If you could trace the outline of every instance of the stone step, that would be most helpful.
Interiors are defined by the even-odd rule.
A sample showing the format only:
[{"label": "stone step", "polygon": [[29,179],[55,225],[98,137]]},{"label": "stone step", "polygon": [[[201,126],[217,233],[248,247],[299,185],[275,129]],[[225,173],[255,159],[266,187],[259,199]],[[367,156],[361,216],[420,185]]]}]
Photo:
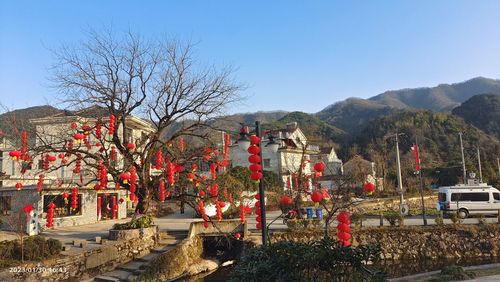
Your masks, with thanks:
[{"label": "stone step", "polygon": [[144,262],[149,262],[153,260],[155,258],[159,256],[159,254],[157,253],[151,253],[147,255],[136,259],[136,260]]},{"label": "stone step", "polygon": [[130,275],[127,279],[126,281],[135,281],[137,279],[138,275]]},{"label": "stone step", "polygon": [[144,262],[140,261],[134,261],[127,263],[118,267],[118,269],[127,271],[132,272],[145,268],[147,266]]},{"label": "stone step", "polygon": [[176,246],[174,245],[167,245],[165,246],[160,246],[152,249],[151,252],[154,253],[163,253],[171,250]]},{"label": "stone step", "polygon": [[179,244],[182,240],[174,239],[159,239],[161,240],[157,243],[161,246],[170,245],[175,245]]},{"label": "stone step", "polygon": [[105,273],[102,275],[97,277],[111,277],[117,279],[119,280],[110,280],[113,281],[122,281],[127,279],[131,274],[129,271],[123,270],[117,270],[119,269],[109,272]]}]

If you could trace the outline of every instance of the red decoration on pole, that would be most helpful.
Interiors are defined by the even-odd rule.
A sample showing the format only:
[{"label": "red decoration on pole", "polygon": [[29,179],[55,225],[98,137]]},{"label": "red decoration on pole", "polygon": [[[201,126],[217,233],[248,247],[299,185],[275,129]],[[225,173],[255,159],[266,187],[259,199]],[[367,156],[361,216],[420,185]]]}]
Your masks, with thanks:
[{"label": "red decoration on pole", "polygon": [[415,166],[415,170],[418,174],[420,170],[420,163],[419,154],[419,150],[418,145],[414,145],[413,144],[412,149],[414,152]]},{"label": "red decoration on pole", "polygon": [[293,203],[293,199],[290,197],[286,195],[282,196],[280,200],[280,204],[283,206],[291,206]]},{"label": "red decoration on pole", "polygon": [[102,161],[99,161],[99,181],[98,190],[107,188],[107,168],[103,163],[102,165]]}]

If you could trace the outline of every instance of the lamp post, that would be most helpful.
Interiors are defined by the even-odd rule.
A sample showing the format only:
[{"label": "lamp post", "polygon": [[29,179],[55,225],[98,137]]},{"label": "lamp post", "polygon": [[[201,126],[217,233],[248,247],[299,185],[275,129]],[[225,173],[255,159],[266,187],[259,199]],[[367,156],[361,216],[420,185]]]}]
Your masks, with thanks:
[{"label": "lamp post", "polygon": [[[259,193],[260,211],[262,239],[262,244],[265,245],[267,244],[267,226],[266,221],[265,198],[265,190],[264,183],[263,179],[259,179]],[[238,141],[238,145],[242,150],[246,151],[250,146],[250,141],[248,137],[249,133],[247,127],[243,126],[240,131],[240,138]],[[255,121],[255,133],[258,138],[259,136],[259,143],[258,145],[260,149],[260,158],[262,167],[262,171],[264,171],[263,163],[263,159],[262,132],[260,121]],[[271,152],[276,153],[279,148],[279,144],[272,135],[268,135],[269,141],[266,147],[268,147]]]}]

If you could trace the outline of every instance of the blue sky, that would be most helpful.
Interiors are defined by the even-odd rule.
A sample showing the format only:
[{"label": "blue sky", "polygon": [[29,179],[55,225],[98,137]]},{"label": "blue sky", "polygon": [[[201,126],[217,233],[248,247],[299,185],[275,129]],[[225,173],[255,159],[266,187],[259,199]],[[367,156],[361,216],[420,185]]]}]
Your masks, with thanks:
[{"label": "blue sky", "polygon": [[64,43],[76,43],[84,38],[85,30],[101,28],[112,24],[115,30],[131,30],[149,37],[170,36],[198,42],[196,54],[203,63],[228,64],[236,68],[237,79],[250,87],[242,93],[250,98],[231,112],[251,112],[259,110],[297,110],[315,113],[330,104],[351,97],[369,98],[386,90],[413,87],[434,86],[440,83],[459,82],[478,76],[500,79],[500,1],[229,1],[112,1],[0,1],[0,103],[12,109],[48,103],[54,100],[55,91],[48,87],[49,68],[54,61],[50,51]]}]

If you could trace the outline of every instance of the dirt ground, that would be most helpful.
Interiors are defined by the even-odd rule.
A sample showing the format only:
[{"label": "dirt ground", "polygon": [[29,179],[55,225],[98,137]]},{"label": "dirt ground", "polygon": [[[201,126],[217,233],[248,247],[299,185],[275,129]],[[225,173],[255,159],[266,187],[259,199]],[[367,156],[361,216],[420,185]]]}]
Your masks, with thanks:
[{"label": "dirt ground", "polygon": [[8,241],[18,239],[18,235],[16,233],[8,231],[0,231],[0,241],[4,241],[6,240]]}]

